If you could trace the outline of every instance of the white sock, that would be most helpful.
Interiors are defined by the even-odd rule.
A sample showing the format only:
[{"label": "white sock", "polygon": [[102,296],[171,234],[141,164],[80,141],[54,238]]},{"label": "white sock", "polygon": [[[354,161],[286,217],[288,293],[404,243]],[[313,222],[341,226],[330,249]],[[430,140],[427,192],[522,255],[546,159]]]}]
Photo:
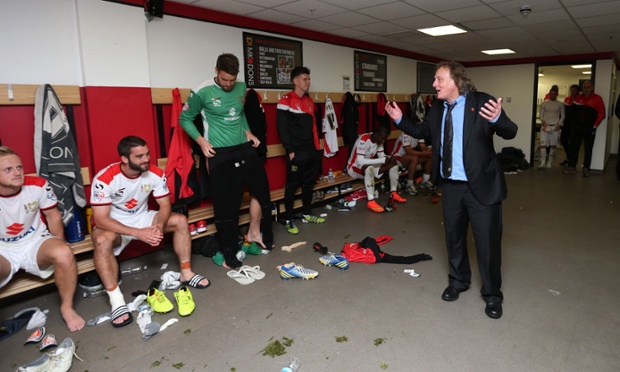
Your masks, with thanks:
[{"label": "white sock", "polygon": [[414,186],[414,182],[413,180],[409,180],[408,178],[407,183],[407,185],[410,186],[414,187],[412,186]]},{"label": "white sock", "polygon": [[426,182],[430,180],[430,174],[428,174],[424,173],[423,176],[423,182]]},{"label": "white sock", "polygon": [[110,301],[110,303],[112,310],[116,309],[121,306],[126,304],[122,293],[119,286],[118,286],[112,291],[106,291],[108,294]]},{"label": "white sock", "polygon": [[375,168],[372,166],[368,166],[365,171],[364,179],[366,192],[367,192],[367,196],[369,201],[374,200],[374,192]]},{"label": "white sock", "polygon": [[390,186],[391,192],[395,192],[397,190],[399,174],[398,173],[398,168],[399,167],[395,166],[391,168],[390,168],[388,172],[390,181]]}]

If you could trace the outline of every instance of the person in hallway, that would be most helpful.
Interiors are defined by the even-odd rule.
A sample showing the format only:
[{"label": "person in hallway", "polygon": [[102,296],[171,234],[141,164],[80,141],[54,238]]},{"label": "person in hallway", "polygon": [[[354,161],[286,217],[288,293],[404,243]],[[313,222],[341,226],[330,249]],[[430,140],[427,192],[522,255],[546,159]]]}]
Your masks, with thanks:
[{"label": "person in hallway", "polygon": [[392,154],[396,159],[399,167],[407,169],[407,185],[404,191],[408,194],[414,196],[419,193],[415,187],[414,178],[418,164],[422,166],[423,172],[421,187],[431,189],[433,184],[430,181],[430,173],[432,169],[432,150],[426,144],[424,139],[418,139],[410,136],[404,132],[401,133],[394,143]]},{"label": "person in hallway", "polygon": [[560,166],[566,166],[569,164],[570,152],[570,138],[573,126],[575,126],[576,117],[573,104],[575,99],[580,93],[580,88],[578,84],[573,84],[570,88],[570,95],[564,99],[565,109],[566,118],[562,127],[561,132],[560,140],[566,156],[566,159],[560,163]]},{"label": "person in hallway", "polygon": [[467,244],[467,233],[470,220],[475,242],[479,270],[483,285],[480,291],[486,302],[485,313],[492,318],[500,318],[503,313],[502,304],[503,300],[501,271],[502,201],[506,198],[507,189],[501,163],[497,158],[493,143],[494,134],[507,140],[515,138],[518,126],[510,120],[502,108],[502,100],[476,90],[475,86],[460,63],[442,60],[437,66],[433,86],[437,92],[437,99],[422,123],[417,126],[405,115],[395,103],[386,103],[386,110],[399,128],[412,136],[432,139],[433,157],[432,182],[443,189],[443,213],[449,264],[448,286],[441,295],[444,301],[454,301],[471,285],[471,272]]},{"label": "person in hallway", "polygon": [[574,113],[577,117],[571,132],[570,145],[570,155],[568,167],[563,173],[568,174],[575,174],[579,156],[579,152],[582,140],[584,145],[584,158],[582,172],[583,177],[588,177],[590,172],[592,153],[595,138],[596,130],[605,116],[605,108],[604,103],[601,97],[594,93],[594,86],[591,80],[583,82],[582,89],[583,93],[576,97],[574,101]]},{"label": "person in hallway", "polygon": [[57,207],[58,201],[52,188],[44,178],[33,176],[25,176],[21,158],[9,147],[0,145],[0,288],[6,285],[20,269],[45,279],[53,275],[61,301],[60,309],[62,317],[71,333],[84,328],[85,320],[73,309],[73,302],[77,281],[77,265],[73,252],[64,239],[64,228],[61,214]]},{"label": "person in hallway", "polygon": [[387,129],[380,126],[373,132],[360,135],[355,143],[354,149],[349,158],[347,165],[347,172],[351,177],[364,180],[365,187],[368,199],[367,208],[373,212],[380,213],[385,210],[375,201],[375,178],[380,179],[386,171],[388,172],[390,183],[390,195],[395,202],[401,203],[405,203],[406,199],[402,198],[397,192],[398,180],[398,165],[396,159],[392,156],[386,157],[384,151],[384,143],[387,138]]},{"label": "person in hallway", "polygon": [[[173,249],[179,259],[181,282],[193,288],[207,288],[210,284],[208,279],[193,272],[191,268],[191,238],[187,220],[184,215],[171,212],[171,203],[164,173],[161,169],[150,163],[150,152],[146,142],[141,138],[134,136],[128,136],[121,139],[117,147],[121,162],[114,163],[101,170],[93,179],[90,201],[96,226],[91,235],[94,245],[94,261],[97,272],[109,296],[112,311],[110,316],[113,327],[122,327],[132,322],[133,318],[118,284],[118,263],[116,258],[132,240],[139,240],[153,246],[158,246],[166,233],[173,233]],[[148,200],[151,193],[159,206],[158,211],[148,209]]]},{"label": "person in hallway", "polygon": [[[244,112],[244,104],[247,84],[237,81],[239,70],[239,59],[232,54],[224,53],[217,58],[214,77],[208,80],[192,90],[180,116],[179,122],[181,126],[198,144],[207,158],[212,190],[215,223],[218,233],[221,250],[224,256],[224,268],[239,268],[242,264],[235,255],[241,248],[238,241],[239,233],[239,213],[245,186],[257,201],[261,211],[262,245],[269,249],[273,248],[273,235],[271,221],[271,204],[268,180],[264,166],[255,149],[261,143],[250,131]],[[192,120],[199,114],[204,118],[204,133],[200,133]],[[253,234],[247,238],[255,240],[259,239],[259,234]]]},{"label": "person in hallway", "polygon": [[[560,132],[565,119],[565,104],[557,100],[558,92],[558,88],[552,88],[549,92],[549,99],[542,103],[539,117],[540,117],[542,124],[540,132],[540,161],[539,168],[551,168],[555,155],[556,148],[559,142]],[[549,147],[549,152],[547,156],[547,147]]]},{"label": "person in hallway", "polygon": [[281,97],[277,105],[277,125],[279,136],[286,153],[287,168],[284,199],[285,207],[284,217],[287,230],[290,234],[298,234],[299,230],[294,222],[293,213],[296,188],[301,186],[302,196],[303,219],[307,222],[316,223],[325,223],[325,218],[316,216],[311,213],[311,205],[313,190],[318,175],[320,171],[321,161],[320,143],[315,122],[315,106],[313,100],[309,97],[308,92],[311,83],[310,70],[306,67],[296,66],[291,73],[291,79],[294,85],[293,91]]}]

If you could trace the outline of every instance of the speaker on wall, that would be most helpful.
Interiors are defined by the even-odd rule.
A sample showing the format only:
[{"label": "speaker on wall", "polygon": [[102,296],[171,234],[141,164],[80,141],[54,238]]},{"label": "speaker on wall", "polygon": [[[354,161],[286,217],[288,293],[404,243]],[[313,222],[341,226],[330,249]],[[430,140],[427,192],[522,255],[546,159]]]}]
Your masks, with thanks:
[{"label": "speaker on wall", "polygon": [[164,10],[164,0],[145,0],[144,6],[146,14],[147,13],[152,17],[154,17],[163,18]]}]

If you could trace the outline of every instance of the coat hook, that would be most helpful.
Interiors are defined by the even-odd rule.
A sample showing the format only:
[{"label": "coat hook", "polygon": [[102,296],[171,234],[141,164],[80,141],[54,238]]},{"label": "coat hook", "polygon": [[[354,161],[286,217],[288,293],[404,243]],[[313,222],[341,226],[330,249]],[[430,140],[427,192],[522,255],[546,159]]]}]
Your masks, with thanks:
[{"label": "coat hook", "polygon": [[331,93],[327,92],[325,96],[325,100],[326,102],[329,98],[329,94]]},{"label": "coat hook", "polygon": [[315,99],[313,100],[318,101],[319,99],[319,95],[318,97],[319,92],[317,92],[319,91],[315,92]]},{"label": "coat hook", "polygon": [[8,84],[8,97],[9,101],[14,101],[13,89],[12,84]]},{"label": "coat hook", "polygon": [[264,97],[264,101],[268,101],[268,96],[267,92],[268,93],[266,89],[264,92],[263,99]]},{"label": "coat hook", "polygon": [[278,100],[282,99],[281,98],[281,95],[282,91],[278,91]]},{"label": "coat hook", "polygon": [[366,94],[363,94],[362,97],[362,101],[365,101],[366,99]]}]

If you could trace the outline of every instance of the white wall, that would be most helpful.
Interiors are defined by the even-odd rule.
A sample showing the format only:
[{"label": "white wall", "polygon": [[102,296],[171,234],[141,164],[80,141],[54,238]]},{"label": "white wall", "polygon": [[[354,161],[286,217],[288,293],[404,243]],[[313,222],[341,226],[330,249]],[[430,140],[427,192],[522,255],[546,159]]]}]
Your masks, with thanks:
[{"label": "white wall", "polygon": [[612,82],[612,76],[614,65],[612,60],[599,60],[596,62],[595,93],[601,96],[605,104],[606,114],[604,118],[598,127],[593,148],[591,165],[591,169],[596,170],[604,170],[605,163],[608,158],[610,151],[609,145],[607,139],[610,110],[612,105],[611,98]]},{"label": "white wall", "polygon": [[61,85],[82,85],[80,60],[78,47],[78,38],[74,0],[55,0],[51,1],[29,0],[0,0],[0,48],[2,56],[0,58],[0,82],[4,84],[32,84],[36,85],[47,83]]},{"label": "white wall", "polygon": [[84,85],[90,86],[149,87],[149,67],[144,10],[138,7],[125,6],[103,1],[77,0],[77,12],[81,54],[83,66],[83,77]]},{"label": "white wall", "polygon": [[[216,59],[221,53],[230,52],[243,59],[242,32],[248,32],[300,41],[303,46],[303,62],[311,71],[311,91],[332,92],[343,92],[342,77],[347,75],[353,80],[353,53],[354,49],[335,45],[276,34],[255,31],[169,16],[162,19],[155,19],[146,25],[148,45],[148,55],[151,87],[169,88],[173,87],[192,88],[213,76]],[[416,61],[406,58],[388,55],[387,84],[389,93],[409,94],[416,91]],[[239,77],[243,78],[243,63]]]},{"label": "white wall", "polygon": [[532,118],[534,97],[534,78],[536,71],[534,64],[521,64],[519,65],[468,68],[467,72],[474,82],[478,90],[492,95],[497,98],[502,97],[503,101],[502,106],[509,118],[518,125],[519,129],[516,138],[508,141],[496,136],[494,143],[497,153],[504,147],[510,146],[520,148],[525,154],[528,161],[530,161],[531,139],[533,128]]}]

